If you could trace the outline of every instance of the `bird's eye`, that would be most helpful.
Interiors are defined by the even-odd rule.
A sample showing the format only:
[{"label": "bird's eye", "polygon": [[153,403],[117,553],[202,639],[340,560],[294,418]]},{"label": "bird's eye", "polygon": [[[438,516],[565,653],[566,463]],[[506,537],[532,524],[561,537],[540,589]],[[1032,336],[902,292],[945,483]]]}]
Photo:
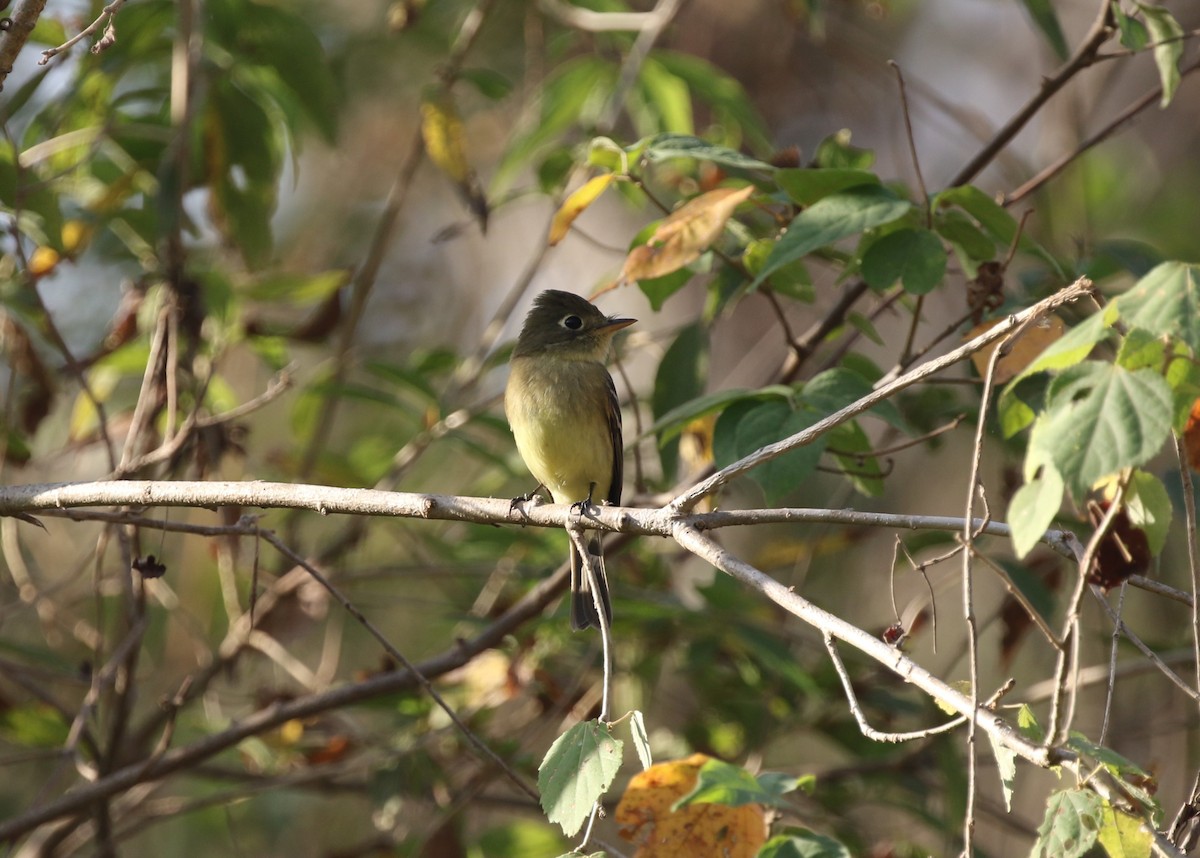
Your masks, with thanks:
[{"label": "bird's eye", "polygon": [[560,322],[562,326],[570,330],[579,330],[583,325],[582,319],[576,315],[572,314],[564,317]]}]

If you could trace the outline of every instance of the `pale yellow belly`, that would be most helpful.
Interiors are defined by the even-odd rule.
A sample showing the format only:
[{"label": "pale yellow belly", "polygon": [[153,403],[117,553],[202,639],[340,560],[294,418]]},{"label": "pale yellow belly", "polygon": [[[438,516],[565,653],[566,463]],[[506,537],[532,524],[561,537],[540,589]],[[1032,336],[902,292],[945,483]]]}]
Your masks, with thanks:
[{"label": "pale yellow belly", "polygon": [[534,477],[551,492],[557,503],[572,503],[584,500],[590,495],[597,504],[608,496],[612,474],[612,443],[607,420],[608,394],[606,369],[597,363],[540,368],[528,358],[517,358],[512,365],[513,380],[506,391],[505,408],[520,455]]}]

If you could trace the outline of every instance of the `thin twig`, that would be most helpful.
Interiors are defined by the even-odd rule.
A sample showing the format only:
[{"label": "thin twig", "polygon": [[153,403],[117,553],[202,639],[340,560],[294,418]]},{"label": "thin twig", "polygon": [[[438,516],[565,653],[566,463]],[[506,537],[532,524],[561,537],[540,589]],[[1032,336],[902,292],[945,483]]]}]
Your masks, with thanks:
[{"label": "thin twig", "polygon": [[[1055,673],[1058,690],[1052,700],[1050,719],[1046,734],[1046,743],[1061,741],[1069,732],[1076,691],[1068,681],[1068,676],[1079,669],[1079,625],[1081,605],[1087,585],[1091,567],[1100,546],[1120,509],[1128,483],[1128,479],[1122,479],[1109,508],[1089,540],[1078,562],[1076,587],[1068,603],[1062,630],[1059,636],[1065,646],[1059,653]],[[1064,701],[1067,705],[1067,715],[1063,715]]]},{"label": "thin twig", "polygon": [[1200,606],[1200,548],[1197,543],[1197,516],[1190,462],[1185,440],[1179,433],[1174,433],[1174,439],[1180,473],[1185,515],[1185,531],[1187,542],[1189,571],[1192,589],[1192,634],[1197,685],[1200,691]]},{"label": "thin twig", "polygon": [[487,759],[506,775],[515,786],[535,800],[539,798],[537,791],[528,785],[520,775],[461,720],[455,711],[436,689],[416,664],[410,660],[345,596],[317,568],[295,552],[270,530],[259,530],[260,537],[271,545],[281,554],[297,566],[304,569],[361,625],[376,639],[389,655],[402,665],[413,676],[417,683],[443,711],[468,741]]},{"label": "thin twig", "polygon": [[38,65],[45,65],[55,56],[68,50],[81,41],[95,34],[103,26],[107,28],[103,39],[91,48],[93,53],[100,53],[100,46],[109,36],[107,29],[111,27],[112,20],[128,0],[115,0],[104,7],[99,15],[94,21],[74,36],[58,46],[42,51],[42,58],[38,60]]},{"label": "thin twig", "polygon": [[[1065,154],[1032,177],[1002,199],[1002,205],[1008,206],[1021,200],[1032,194],[1058,175],[1087,151],[1106,140],[1146,109],[1158,103],[1162,95],[1162,88],[1160,84],[1132,102],[1113,119],[1099,130],[1080,143],[1070,152]],[[1180,69],[1180,80],[1200,69],[1200,59]]]},{"label": "thin twig", "polygon": [[968,183],[995,158],[1056,93],[1062,89],[1076,74],[1098,61],[1100,48],[1110,37],[1112,31],[1111,12],[1108,0],[1103,0],[1099,4],[1098,14],[1089,31],[1073,56],[1056,72],[1043,80],[1038,91],[950,181],[948,186],[955,187]]},{"label": "thin twig", "polygon": [[[979,702],[978,630],[975,613],[972,566],[974,533],[969,523],[974,519],[975,496],[982,491],[980,473],[984,441],[997,364],[1007,347],[1022,329],[1018,326],[998,347],[992,350],[984,377],[984,386],[981,397],[968,477],[963,530],[961,538],[966,549],[963,553],[961,581],[963,614],[967,638],[967,650],[972,706],[977,707]],[[964,854],[971,857],[975,822],[975,805],[977,794],[977,771],[978,767],[975,722],[968,726],[967,743],[967,791],[963,827]]]}]

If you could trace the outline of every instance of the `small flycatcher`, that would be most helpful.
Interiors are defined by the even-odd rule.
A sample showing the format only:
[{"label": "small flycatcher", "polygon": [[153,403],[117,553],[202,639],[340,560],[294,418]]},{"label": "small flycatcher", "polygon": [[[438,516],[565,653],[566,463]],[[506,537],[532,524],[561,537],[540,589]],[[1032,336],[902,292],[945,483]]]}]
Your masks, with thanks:
[{"label": "small flycatcher", "polygon": [[[622,418],[615,386],[604,364],[614,334],[637,320],[609,317],[584,298],[564,291],[548,290],[538,294],[521,330],[511,360],[511,370],[505,394],[505,410],[521,457],[540,486],[548,489],[556,503],[587,504],[599,501],[620,505],[623,482]],[[592,535],[587,544],[590,576],[573,543],[571,549],[571,626],[577,631],[600,623],[589,582],[594,579],[607,624],[611,622],[612,613],[599,535]]]}]

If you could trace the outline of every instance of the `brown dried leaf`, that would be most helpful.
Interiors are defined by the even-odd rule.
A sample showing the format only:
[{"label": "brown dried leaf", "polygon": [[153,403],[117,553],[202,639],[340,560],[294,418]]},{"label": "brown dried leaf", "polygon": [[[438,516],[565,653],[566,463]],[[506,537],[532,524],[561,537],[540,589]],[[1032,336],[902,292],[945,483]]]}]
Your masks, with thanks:
[{"label": "brown dried leaf", "polygon": [[[1049,346],[1062,337],[1065,331],[1065,324],[1059,316],[1051,314],[1025,329],[1012,343],[1010,351],[998,360],[993,381],[995,385],[1002,385],[1018,375],[1028,366]],[[980,377],[985,375],[993,352],[1002,343],[1003,339],[973,354],[972,361]],[[966,334],[965,340],[973,339],[998,324],[1002,319],[993,319],[977,325]]]},{"label": "brown dried leaf", "polygon": [[674,272],[698,258],[718,239],[737,206],[751,196],[755,189],[752,185],[739,188],[721,188],[702,194],[675,211],[662,222],[646,244],[635,248],[628,255],[621,273],[621,281],[652,279]]}]

